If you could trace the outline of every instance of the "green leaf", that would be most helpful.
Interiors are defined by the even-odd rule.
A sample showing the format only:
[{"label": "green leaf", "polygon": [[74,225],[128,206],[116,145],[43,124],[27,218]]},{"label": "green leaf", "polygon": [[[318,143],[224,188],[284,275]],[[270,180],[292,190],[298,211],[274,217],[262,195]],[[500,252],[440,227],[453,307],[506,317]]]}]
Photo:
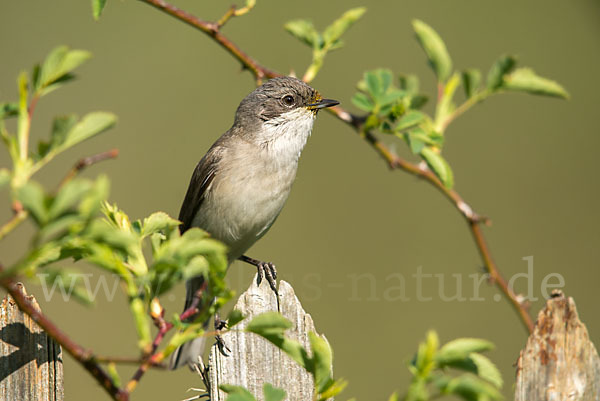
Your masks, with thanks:
[{"label": "green leaf", "polygon": [[63,186],[53,200],[49,209],[48,214],[49,221],[55,219],[72,208],[75,204],[80,202],[83,197],[91,188],[91,184],[88,180],[78,179],[70,181]]},{"label": "green leaf", "polygon": [[66,135],[65,141],[62,145],[63,148],[69,148],[110,128],[116,123],[116,117],[114,114],[106,112],[91,112],[82,118]]},{"label": "green leaf", "polygon": [[79,205],[78,210],[81,216],[86,219],[94,217],[98,214],[107,198],[109,193],[110,182],[106,175],[100,175],[96,180]]},{"label": "green leaf", "polygon": [[348,383],[347,380],[339,379],[335,381],[331,380],[327,390],[319,394],[319,401],[326,401],[331,399],[340,393],[344,390]]},{"label": "green leaf", "polygon": [[503,380],[500,372],[490,359],[479,353],[472,353],[464,359],[455,359],[447,361],[437,360],[441,367],[451,367],[472,373],[477,375],[481,378],[488,381],[498,388],[501,388],[503,384]]},{"label": "green leaf", "polygon": [[296,341],[289,339],[284,336],[284,331],[292,327],[292,323],[277,312],[266,312],[253,318],[246,328],[246,331],[259,335],[272,343],[287,354],[301,366],[310,372],[311,370],[311,362],[306,351],[301,344]]},{"label": "green leaf", "polygon": [[498,390],[492,385],[476,377],[469,375],[464,375],[447,380],[444,384],[445,380],[441,380],[436,384],[444,394],[453,394],[459,396],[465,400],[472,401],[501,400],[502,396]]},{"label": "green leaf", "polygon": [[462,72],[462,79],[463,87],[465,92],[465,96],[468,98],[472,97],[474,93],[478,90],[481,82],[481,72],[477,69],[469,69]]},{"label": "green leaf", "polygon": [[336,45],[339,41],[341,37],[355,22],[359,20],[366,11],[366,7],[358,7],[347,11],[339,18],[326,28],[323,34],[323,40],[326,47],[330,47]]},{"label": "green leaf", "polygon": [[365,72],[365,80],[367,87],[368,91],[375,100],[384,92],[383,83],[378,73],[375,69],[374,71],[369,71]]},{"label": "green leaf", "polygon": [[503,86],[504,79],[504,75],[507,74],[513,70],[516,64],[517,59],[513,56],[507,55],[503,55],[493,65],[488,73],[486,85],[489,90],[496,90]]},{"label": "green leaf", "polygon": [[106,0],[92,0],[92,4],[93,16],[95,20],[99,20],[100,17],[105,6]]},{"label": "green leaf", "polygon": [[39,71],[39,75],[36,80],[34,90],[38,96],[44,95],[56,89],[63,83],[73,78],[69,73],[91,57],[91,53],[81,50],[71,50],[66,46],[59,46],[51,51],[41,66]]},{"label": "green leaf", "polygon": [[233,327],[243,320],[246,318],[244,317],[240,310],[234,309],[229,313],[229,314],[226,320],[227,320],[227,325],[229,328]]},{"label": "green leaf", "polygon": [[5,168],[1,168],[0,171],[0,189],[2,189],[8,184],[9,184],[12,177],[12,175],[11,171]]},{"label": "green leaf", "polygon": [[48,219],[48,212],[46,208],[46,198],[44,190],[41,185],[34,181],[28,181],[17,190],[16,197],[23,206],[30,214],[38,225],[42,225],[46,223]]},{"label": "green leaf", "polygon": [[412,74],[407,75],[399,75],[399,84],[401,89],[406,91],[412,95],[418,93],[419,89],[419,80],[417,76]]},{"label": "green leaf", "polygon": [[264,401],[281,401],[285,398],[286,394],[286,392],[282,389],[273,387],[270,383],[266,383],[263,385]]},{"label": "green leaf", "polygon": [[401,117],[396,126],[395,129],[396,132],[399,132],[415,126],[421,123],[425,119],[425,115],[421,112],[414,110],[409,110],[405,115]]},{"label": "green leaf", "polygon": [[[65,141],[68,133],[74,127],[77,122],[77,116],[72,114],[73,115],[61,116],[55,117],[53,122],[50,140],[49,145],[49,151],[57,148],[62,145]],[[40,156],[44,156],[42,153]]]},{"label": "green leaf", "polygon": [[6,103],[0,103],[0,120],[5,119],[9,117],[13,117],[18,116],[19,112],[19,105],[16,103],[12,102],[8,102]]},{"label": "green leaf", "polygon": [[221,390],[228,394],[226,401],[256,401],[255,397],[247,390],[241,386],[237,386],[225,384],[218,386]]},{"label": "green leaf", "polygon": [[567,92],[561,85],[554,81],[538,76],[531,68],[519,68],[509,74],[504,76],[504,83],[503,88],[508,90],[521,91],[532,94],[557,97],[565,99],[569,98],[569,94]]},{"label": "green leaf", "polygon": [[144,219],[142,227],[142,236],[145,237],[161,231],[166,231],[179,226],[181,222],[177,220],[172,218],[164,212],[155,212],[148,217]]},{"label": "green leaf", "polygon": [[495,365],[490,359],[485,356],[478,353],[472,353],[470,357],[477,369],[475,373],[481,378],[488,381],[494,385],[498,388],[502,388],[503,382],[502,376],[501,374]]},{"label": "green leaf", "polygon": [[399,401],[399,398],[397,393],[395,391],[388,399],[388,401]]},{"label": "green leaf", "polygon": [[413,20],[413,27],[419,42],[427,55],[430,65],[438,78],[438,82],[444,82],[452,74],[452,62],[445,45],[443,41],[436,31],[424,22],[419,20]]},{"label": "green leaf", "polygon": [[299,19],[297,20],[293,20],[288,22],[284,25],[284,29],[293,36],[308,45],[314,49],[322,47],[322,40],[319,34],[314,27],[311,21]]},{"label": "green leaf", "polygon": [[313,362],[315,386],[317,393],[321,393],[328,389],[328,385],[332,384],[331,379],[332,373],[331,371],[333,355],[330,347],[326,340],[312,332],[309,332],[309,339],[313,356],[312,357]]},{"label": "green leaf", "polygon": [[436,175],[444,185],[448,188],[452,188],[453,184],[453,174],[451,169],[449,165],[445,159],[437,152],[433,149],[429,147],[424,147],[421,151],[421,155],[429,167]]},{"label": "green leaf", "polygon": [[374,106],[373,102],[371,100],[366,94],[360,92],[356,92],[358,93],[355,93],[351,100],[354,105],[360,109],[367,112],[371,112],[373,110]]},{"label": "green leaf", "polygon": [[447,343],[439,350],[438,357],[440,363],[445,363],[456,360],[461,360],[467,357],[474,352],[481,352],[491,350],[494,348],[494,344],[487,340],[475,338],[458,338]]}]

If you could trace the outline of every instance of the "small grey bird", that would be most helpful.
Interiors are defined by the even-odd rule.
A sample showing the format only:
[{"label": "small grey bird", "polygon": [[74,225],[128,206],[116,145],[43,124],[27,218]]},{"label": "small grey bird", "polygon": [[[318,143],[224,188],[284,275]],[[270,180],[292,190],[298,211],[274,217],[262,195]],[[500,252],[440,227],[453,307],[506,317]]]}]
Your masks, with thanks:
[{"label": "small grey bird", "polygon": [[[281,211],[289,194],[296,175],[299,157],[310,135],[318,110],[339,104],[336,100],[323,99],[317,91],[302,81],[292,77],[282,77],[269,80],[245,97],[238,107],[233,126],[216,141],[197,165],[193,173],[179,216],[181,233],[192,227],[200,227],[228,246],[228,260],[230,264],[238,258],[257,267],[259,281],[264,275],[275,292],[276,271],[272,263],[264,262],[245,256],[245,252],[268,231]],[[201,337],[185,344],[172,355],[170,366],[174,369],[184,365],[196,364],[203,350],[205,339]],[[203,279],[199,277],[187,281],[185,310],[189,307],[194,295],[203,283]]]}]

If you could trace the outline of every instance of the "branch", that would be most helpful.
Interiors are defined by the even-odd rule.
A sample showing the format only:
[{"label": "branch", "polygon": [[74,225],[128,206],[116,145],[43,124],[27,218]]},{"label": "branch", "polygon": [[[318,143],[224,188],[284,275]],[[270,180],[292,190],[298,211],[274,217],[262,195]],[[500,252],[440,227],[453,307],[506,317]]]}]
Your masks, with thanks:
[{"label": "branch", "polygon": [[[107,373],[101,368],[91,352],[85,349],[73,341],[40,311],[35,308],[27,298],[22,289],[22,284],[14,282],[11,277],[4,277],[0,279],[0,285],[5,288],[15,301],[21,310],[28,315],[52,338],[89,372],[96,380],[109,394],[115,401],[128,401],[128,394],[118,387]],[[0,271],[4,269],[0,266]]]},{"label": "branch", "polygon": [[76,163],[63,179],[60,184],[60,188],[61,187],[71,180],[84,169],[92,165],[100,162],[105,160],[114,159],[118,156],[119,152],[116,148],[105,152],[82,158]]},{"label": "branch", "polygon": [[[493,283],[496,284],[517,312],[527,330],[531,333],[533,329],[533,322],[528,312],[527,307],[508,285],[495,264],[479,223],[486,223],[487,219],[480,216],[468,205],[456,191],[445,187],[434,174],[425,166],[409,162],[397,156],[384,144],[377,139],[373,133],[363,130],[363,118],[355,116],[339,107],[329,109],[337,118],[351,126],[372,146],[387,163],[390,168],[402,170],[421,178],[435,187],[450,201],[451,201],[463,216],[469,226],[482,259]],[[204,21],[161,0],[140,0],[206,33],[244,66],[251,71],[258,84],[265,78],[271,78],[282,75],[262,66],[233,43],[220,32],[218,24]]]},{"label": "branch", "polygon": [[[205,21],[198,18],[162,0],[139,0],[154,7],[201,31],[209,36],[214,40],[243,65],[243,67],[251,71],[254,76],[257,83],[261,83],[263,78],[271,78],[282,75],[262,66],[255,60],[249,56],[220,32],[220,28],[224,22],[221,19],[221,26],[217,23]],[[226,22],[229,17],[224,20]]]},{"label": "branch", "polygon": [[[160,365],[165,355],[161,352],[156,352],[167,332],[175,326],[171,323],[164,320],[165,311],[160,304],[157,298],[152,301],[151,308],[151,314],[154,324],[158,327],[158,332],[153,342],[151,351],[146,360],[141,364],[128,383],[125,390],[130,393],[134,390],[142,377],[150,367]],[[194,293],[192,301],[188,308],[179,316],[180,321],[184,321],[198,314],[199,310],[198,307],[202,299],[204,293],[207,287],[207,281],[204,281],[201,287]]]}]

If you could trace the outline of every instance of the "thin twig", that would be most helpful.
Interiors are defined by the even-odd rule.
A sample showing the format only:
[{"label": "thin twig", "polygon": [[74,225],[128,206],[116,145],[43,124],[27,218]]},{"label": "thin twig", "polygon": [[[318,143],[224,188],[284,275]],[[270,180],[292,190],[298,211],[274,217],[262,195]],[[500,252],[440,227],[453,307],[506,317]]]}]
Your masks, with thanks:
[{"label": "thin twig", "polygon": [[88,371],[96,380],[109,394],[115,401],[128,401],[128,394],[114,384],[112,379],[101,367],[95,359],[92,353],[73,341],[40,311],[33,306],[22,290],[22,285],[14,281],[9,277],[2,277],[0,280],[0,285],[5,288],[15,301],[21,310],[29,316],[52,338]]},{"label": "thin twig", "polygon": [[218,24],[202,20],[162,0],[139,0],[154,7],[203,32],[208,35],[233,56],[247,69],[251,71],[256,80],[259,84],[264,78],[271,78],[281,75],[262,66],[255,60],[249,56],[220,32]]},{"label": "thin twig", "polygon": [[[160,364],[164,358],[163,352],[156,352],[167,332],[175,326],[171,322],[164,321],[164,311],[156,299],[157,307],[156,313],[152,313],[153,322],[158,327],[158,332],[153,342],[151,351],[146,359],[138,368],[126,386],[126,390],[129,394],[134,390],[142,377],[149,368]],[[199,311],[198,307],[202,299],[204,292],[207,287],[207,281],[204,281],[201,287],[194,293],[192,301],[190,305],[179,317],[180,321],[184,321],[196,315]]]},{"label": "thin twig", "polygon": [[12,218],[0,227],[0,240],[1,240],[27,218],[28,212],[22,209],[15,212]]},{"label": "thin twig", "polygon": [[76,163],[61,181],[60,186],[61,187],[71,180],[83,170],[88,167],[92,165],[100,162],[105,160],[114,159],[118,156],[119,152],[117,148],[104,152],[100,153],[90,156],[82,158]]},{"label": "thin twig", "polygon": [[[390,168],[403,170],[425,180],[443,193],[446,198],[452,202],[465,219],[469,226],[480,254],[485,264],[485,267],[493,281],[513,306],[529,332],[533,331],[533,323],[526,306],[507,284],[494,262],[480,226],[481,223],[488,223],[487,219],[475,213],[456,191],[445,187],[430,169],[417,164],[409,162],[395,155],[386,145],[381,142],[370,132],[364,132],[363,127],[364,118],[353,115],[339,106],[329,109],[337,118],[353,127],[380,155],[387,163]],[[262,66],[233,43],[220,32],[217,24],[202,20],[161,0],[140,0],[198,29],[207,34],[253,74],[258,84],[265,78],[270,78],[281,76],[281,74]],[[472,105],[470,103],[453,116],[453,119]],[[475,103],[479,99],[475,99],[471,102]]]}]

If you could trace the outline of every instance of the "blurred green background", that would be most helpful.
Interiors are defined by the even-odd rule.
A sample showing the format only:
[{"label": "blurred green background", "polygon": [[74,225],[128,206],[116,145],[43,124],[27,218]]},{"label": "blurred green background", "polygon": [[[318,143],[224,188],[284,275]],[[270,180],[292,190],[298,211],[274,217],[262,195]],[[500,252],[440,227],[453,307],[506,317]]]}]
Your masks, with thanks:
[{"label": "blurred green background", "polygon": [[[600,140],[597,118],[600,101],[600,3],[591,0],[481,1],[260,1],[249,15],[230,21],[223,32],[263,64],[284,73],[294,70],[301,76],[310,59],[309,51],[281,28],[288,19],[310,18],[320,30],[349,7],[368,6],[367,15],[345,35],[346,47],[329,55],[314,85],[324,96],[340,100],[345,108],[356,111],[349,101],[364,70],[385,66],[397,73],[417,73],[429,94],[434,90],[434,78],[412,33],[410,21],[416,17],[432,25],[444,38],[457,69],[477,67],[485,71],[503,53],[519,54],[521,64],[561,83],[571,94],[570,102],[518,94],[495,96],[456,121],[448,131],[444,152],[455,172],[456,188],[477,212],[492,217],[493,225],[485,230],[496,261],[506,277],[528,270],[524,257],[533,256],[533,315],[544,305],[540,286],[546,274],[559,273],[565,280],[564,292],[573,297],[595,343],[600,344],[596,291],[600,280],[598,147]],[[322,112],[303,156],[294,190],[276,225],[248,254],[277,263],[280,277],[292,283],[305,307],[335,349],[335,374],[351,382],[341,399],[384,400],[396,389],[403,393],[410,375],[405,366],[428,329],[437,329],[443,342],[461,335],[491,339],[498,347],[490,356],[504,372],[506,398],[511,399],[515,363],[527,336],[515,313],[493,287],[481,285],[481,301],[473,301],[473,274],[480,273],[482,264],[465,223],[454,207],[429,185],[401,172],[390,172],[374,151],[348,127]],[[120,116],[117,127],[63,155],[38,177],[50,189],[79,157],[116,147],[120,149],[120,158],[86,170],[88,177],[105,171],[112,179],[111,199],[136,219],[160,209],[176,216],[194,166],[213,141],[230,126],[237,104],[254,86],[251,75],[206,36],[140,2],[109,0],[100,22],[92,21],[90,1],[59,0],[45,1],[20,0],[0,4],[0,100],[16,100],[16,75],[39,61],[57,44],[90,50],[95,57],[78,70],[79,80],[41,100],[33,124],[33,139],[45,137],[54,114],[108,110]],[[56,297],[45,303],[40,286],[29,284],[47,313],[82,344],[102,354],[134,355],[134,330],[122,296],[110,302],[102,295],[91,309]],[[180,400],[192,395],[185,389],[202,386],[198,378],[184,369],[176,372],[152,371],[142,380],[132,399]],[[66,399],[107,400],[107,396],[82,369],[66,356]],[[24,251],[32,227],[24,226],[0,245],[1,262],[10,264]],[[187,0],[175,4],[207,20],[217,20],[230,4],[226,2]],[[254,271],[241,263],[230,270],[231,283],[238,291],[248,286]],[[433,300],[418,302],[414,276],[420,267],[424,274],[443,274],[442,293],[439,276],[424,279],[423,295]],[[182,309],[183,287],[175,295],[163,297],[169,315]],[[409,157],[403,143],[390,137],[381,138],[401,155]],[[406,300],[397,300],[398,273],[406,278]],[[0,204],[0,222],[9,219],[10,211],[6,195]],[[457,274],[462,283],[460,290],[466,301],[443,301],[457,292]],[[526,279],[518,279],[517,290],[527,291]],[[0,166],[8,166],[8,155],[2,152]],[[132,369],[119,368],[128,378]]]}]

